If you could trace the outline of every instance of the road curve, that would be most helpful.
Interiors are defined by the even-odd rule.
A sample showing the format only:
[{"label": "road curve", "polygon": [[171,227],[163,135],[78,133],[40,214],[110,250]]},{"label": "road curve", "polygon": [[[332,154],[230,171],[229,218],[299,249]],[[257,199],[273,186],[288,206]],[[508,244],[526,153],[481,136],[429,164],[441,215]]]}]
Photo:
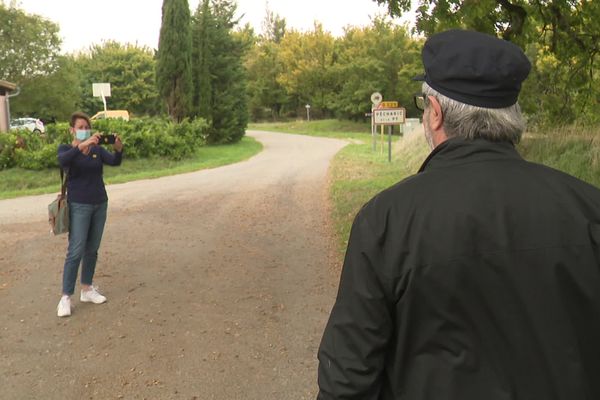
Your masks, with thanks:
[{"label": "road curve", "polygon": [[45,398],[136,399],[314,399],[316,387],[316,352],[320,336],[335,294],[337,276],[327,203],[327,169],[332,156],[347,143],[341,140],[252,131],[248,133],[264,144],[264,151],[244,162],[214,169],[161,178],[108,186],[109,214],[95,279],[110,300],[104,305],[80,304],[75,295],[73,315],[65,319],[56,318],[55,309],[58,300],[67,237],[48,234],[46,208],[54,194],[0,201],[0,376],[3,399]]}]

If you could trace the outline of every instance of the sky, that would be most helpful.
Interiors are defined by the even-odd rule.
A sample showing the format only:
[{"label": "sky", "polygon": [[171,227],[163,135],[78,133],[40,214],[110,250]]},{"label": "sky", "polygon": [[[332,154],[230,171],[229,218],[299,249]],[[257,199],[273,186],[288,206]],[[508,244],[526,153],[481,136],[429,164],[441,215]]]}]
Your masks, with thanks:
[{"label": "sky", "polygon": [[[106,40],[115,40],[121,43],[130,43],[157,49],[161,18],[162,0],[17,0],[18,7],[30,14],[36,14],[51,20],[60,26],[60,35],[63,41],[62,48],[63,53],[70,53],[84,50],[95,44],[100,44]],[[286,19],[287,27],[303,31],[311,30],[315,21],[321,22],[326,30],[337,36],[342,36],[344,27],[349,25],[358,26],[368,26],[373,16],[385,14],[386,8],[378,5],[374,0],[269,0],[238,0],[238,15],[241,19],[241,24],[250,23],[257,33],[261,33],[261,27],[267,8]],[[188,0],[192,12],[196,10],[200,0]]]}]

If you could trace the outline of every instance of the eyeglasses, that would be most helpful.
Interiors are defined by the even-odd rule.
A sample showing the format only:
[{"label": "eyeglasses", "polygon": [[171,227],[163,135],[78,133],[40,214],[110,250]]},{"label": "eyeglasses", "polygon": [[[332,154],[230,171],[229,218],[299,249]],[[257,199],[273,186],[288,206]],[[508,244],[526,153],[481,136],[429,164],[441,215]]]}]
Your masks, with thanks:
[{"label": "eyeglasses", "polygon": [[426,106],[427,106],[428,100],[428,96],[423,93],[419,93],[414,95],[414,103],[416,108],[421,111],[424,111]]}]

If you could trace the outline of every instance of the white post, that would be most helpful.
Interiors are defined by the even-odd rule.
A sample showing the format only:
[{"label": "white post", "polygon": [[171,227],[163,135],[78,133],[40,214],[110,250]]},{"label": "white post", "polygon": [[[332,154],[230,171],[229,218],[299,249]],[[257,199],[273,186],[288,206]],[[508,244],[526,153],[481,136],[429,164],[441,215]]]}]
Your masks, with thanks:
[{"label": "white post", "polygon": [[374,115],[373,117],[374,109],[375,109],[374,106],[372,106],[371,111],[371,125],[372,145],[372,149],[374,153],[376,150],[376,127],[374,123]]},{"label": "white post", "polygon": [[312,107],[308,104],[306,104],[307,117],[307,120],[309,123],[310,119],[310,107]]},{"label": "white post", "polygon": [[106,98],[104,94],[104,92],[101,88],[102,102],[103,100],[104,109],[105,113],[104,114],[106,119],[107,113],[107,107]]}]

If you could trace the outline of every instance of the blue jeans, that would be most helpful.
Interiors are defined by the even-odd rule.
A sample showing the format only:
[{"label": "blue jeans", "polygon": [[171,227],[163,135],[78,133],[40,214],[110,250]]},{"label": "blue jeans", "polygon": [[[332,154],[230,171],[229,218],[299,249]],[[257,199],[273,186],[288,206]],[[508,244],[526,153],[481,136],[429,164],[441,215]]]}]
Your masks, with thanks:
[{"label": "blue jeans", "polygon": [[107,215],[107,202],[95,205],[69,202],[69,212],[70,222],[68,250],[64,266],[63,277],[63,294],[73,295],[80,262],[82,264],[81,283],[87,285],[92,284],[97,258],[98,251],[102,237]]}]

